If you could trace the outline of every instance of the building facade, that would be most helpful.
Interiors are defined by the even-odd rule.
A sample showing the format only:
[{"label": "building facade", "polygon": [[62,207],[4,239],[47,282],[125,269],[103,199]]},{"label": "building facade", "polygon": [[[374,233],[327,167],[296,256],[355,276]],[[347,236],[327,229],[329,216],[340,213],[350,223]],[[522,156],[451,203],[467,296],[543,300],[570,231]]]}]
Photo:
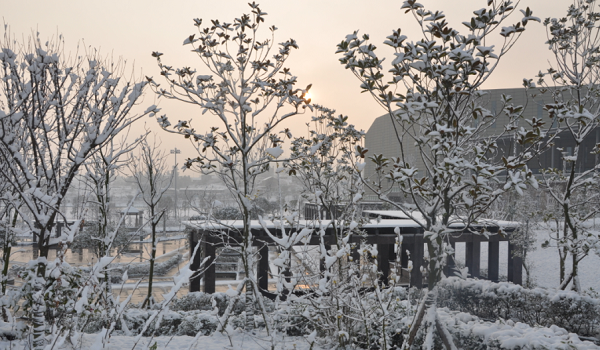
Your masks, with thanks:
[{"label": "building facade", "polygon": [[[515,88],[511,89],[501,89],[487,90],[481,101],[482,106],[496,116],[495,121],[479,137],[485,137],[501,134],[508,122],[508,118],[502,111],[503,106],[502,95],[510,95],[512,99],[511,103],[516,106],[520,105],[525,106],[523,116],[528,119],[533,117],[540,118],[545,121],[546,129],[553,132],[557,123],[551,119],[548,112],[544,109],[544,105],[552,102],[551,97],[538,94],[533,89],[528,91],[523,88]],[[382,154],[387,158],[401,156],[400,146],[391,117],[386,113],[375,120],[365,135],[365,146],[369,150],[368,155]],[[568,132],[562,132],[555,140],[553,146],[527,164],[534,174],[539,174],[542,169],[554,168],[560,170],[567,170],[571,163],[563,162],[563,155],[572,156],[574,148],[574,140]],[[594,168],[599,160],[597,155],[591,153],[600,140],[600,128],[596,128],[584,141],[581,146],[577,161],[577,172],[582,172]],[[419,169],[424,169],[424,164],[412,140],[407,140],[403,143],[405,154],[404,161]],[[499,140],[499,150],[493,157],[500,157],[509,155],[515,150],[512,135],[508,135]],[[365,170],[365,176],[370,178],[375,175],[375,168],[372,162],[367,162]],[[477,126],[478,120],[471,121],[473,127]]]}]

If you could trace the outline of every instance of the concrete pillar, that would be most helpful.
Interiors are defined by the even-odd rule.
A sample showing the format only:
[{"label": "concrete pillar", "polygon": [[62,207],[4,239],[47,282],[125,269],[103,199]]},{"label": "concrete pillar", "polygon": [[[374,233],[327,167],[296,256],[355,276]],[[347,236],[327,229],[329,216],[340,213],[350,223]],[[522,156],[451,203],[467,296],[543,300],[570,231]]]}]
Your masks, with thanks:
[{"label": "concrete pillar", "polygon": [[[193,254],[194,250],[196,250],[196,253],[193,258],[190,265],[190,270],[198,270],[202,261],[203,257],[203,249],[201,240],[198,236],[196,230],[193,230],[189,233],[188,238],[190,249],[190,254]],[[200,291],[200,287],[201,275],[195,275],[190,278],[189,291],[194,292]],[[195,239],[198,238],[198,240]]]},{"label": "concrete pillar", "polygon": [[466,266],[468,267],[471,277],[476,278],[480,278],[480,251],[481,245],[480,241],[476,240],[477,241],[466,242],[466,257],[465,255]]},{"label": "concrete pillar", "polygon": [[411,252],[411,259],[413,262],[413,269],[411,273],[411,285],[418,288],[422,288],[423,284],[422,280],[423,278],[422,274],[420,269],[423,263],[424,247],[423,234],[414,234],[415,241],[414,246]]},{"label": "concrete pillar", "polygon": [[509,241],[508,258],[508,281],[512,282],[516,284],[522,285],[522,259],[519,255],[518,248],[516,245]]},{"label": "concrete pillar", "polygon": [[215,287],[216,275],[215,266],[214,262],[216,254],[216,248],[209,235],[206,235],[204,241],[205,256],[210,258],[206,261],[207,265],[204,275],[204,292],[210,294],[215,293]]},{"label": "concrete pillar", "polygon": [[260,247],[259,253],[260,255],[260,259],[258,263],[257,272],[258,285],[261,290],[268,291],[268,282],[269,260],[269,249],[268,245],[264,244],[264,245]]},{"label": "concrete pillar", "polygon": [[378,255],[377,255],[379,271],[380,273],[379,279],[380,283],[384,285],[388,285],[388,278],[390,270],[390,244],[377,244]]},{"label": "concrete pillar", "polygon": [[490,281],[497,282],[499,281],[499,242],[488,242],[488,278]]},{"label": "concrete pillar", "polygon": [[[446,265],[444,269],[444,274],[448,277],[453,276],[455,271],[455,256],[453,255],[448,255],[446,259]],[[454,251],[456,243],[453,241],[449,242]]]}]

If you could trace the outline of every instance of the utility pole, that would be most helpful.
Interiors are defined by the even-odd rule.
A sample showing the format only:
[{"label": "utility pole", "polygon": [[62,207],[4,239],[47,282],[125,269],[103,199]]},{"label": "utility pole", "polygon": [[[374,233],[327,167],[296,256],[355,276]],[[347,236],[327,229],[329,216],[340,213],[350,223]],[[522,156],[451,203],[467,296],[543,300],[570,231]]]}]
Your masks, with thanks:
[{"label": "utility pole", "polygon": [[170,150],[170,153],[175,155],[174,177],[175,195],[175,216],[176,222],[178,219],[178,210],[177,212],[178,206],[178,194],[177,179],[178,175],[177,162],[177,154],[180,154],[181,152],[179,149],[175,148],[172,150]]}]

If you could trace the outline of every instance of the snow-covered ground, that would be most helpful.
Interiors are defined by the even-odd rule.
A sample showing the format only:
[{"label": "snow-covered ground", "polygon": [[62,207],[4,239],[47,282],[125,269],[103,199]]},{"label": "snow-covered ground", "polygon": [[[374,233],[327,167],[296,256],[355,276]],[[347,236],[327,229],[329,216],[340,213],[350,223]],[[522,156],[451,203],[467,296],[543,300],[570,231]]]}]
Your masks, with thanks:
[{"label": "snow-covered ground", "polygon": [[[242,331],[230,330],[231,338],[225,335],[217,332],[210,336],[191,337],[187,336],[180,336],[168,337],[164,336],[152,338],[144,337],[140,338],[136,348],[137,337],[119,336],[114,336],[110,338],[110,342],[105,349],[115,350],[120,349],[146,349],[156,343],[156,349],[199,349],[197,350],[228,349],[261,350],[270,349],[273,343],[275,350],[301,350],[310,349],[310,344],[303,337],[282,337],[280,336],[270,341],[263,332],[259,332],[247,333]],[[65,349],[88,349],[95,350],[94,345],[98,343],[98,339],[99,335],[84,335],[81,343],[73,347],[66,346]]]},{"label": "snow-covered ground", "polygon": [[[557,247],[542,248],[542,243],[549,238],[547,230],[539,229],[534,231],[536,242],[533,250],[528,253],[528,260],[531,267],[532,279],[535,286],[547,288],[557,288],[559,285],[559,261]],[[600,293],[600,256],[590,250],[590,254],[580,262],[579,271],[581,285],[584,290],[591,288]],[[499,269],[500,275],[506,275],[508,267],[508,242],[500,242],[500,260]],[[456,243],[456,258],[458,262],[464,264],[465,260],[465,243]],[[487,263],[488,247],[486,243],[481,244],[481,269],[487,269]],[[570,261],[567,261],[566,273],[569,273],[571,269]],[[523,271],[523,279],[525,282],[525,271]]]},{"label": "snow-covered ground", "polygon": [[[540,287],[556,288],[559,284],[559,261],[557,247],[541,248],[542,243],[549,238],[547,230],[536,230],[536,249],[529,253],[530,255],[529,261],[533,264],[532,276],[535,284]],[[600,293],[600,256],[591,250],[590,254],[580,262],[579,267],[580,282],[583,290],[591,288]],[[571,266],[570,261],[567,261],[566,273],[571,272]]]},{"label": "snow-covered ground", "polygon": [[[155,345],[157,349],[244,349],[255,350],[271,348],[282,350],[292,349],[297,350],[310,349],[311,345],[305,337],[290,337],[280,334],[274,339],[269,339],[262,330],[246,332],[240,329],[230,329],[228,335],[216,332],[209,336],[176,336],[144,337],[113,335],[105,345],[104,349],[150,349]],[[544,340],[543,345],[554,349],[554,340],[559,345],[569,341],[576,349],[600,349],[589,342],[582,342],[573,334],[566,333],[560,328],[540,328],[522,324],[481,322],[472,318],[454,326],[463,328],[474,334],[484,332],[486,339],[492,337],[505,345],[512,344],[521,344],[533,341]],[[529,253],[529,260],[532,265],[532,276],[535,284],[540,287],[555,288],[558,284],[558,255],[555,247],[543,249],[540,245],[548,238],[546,230],[539,229],[533,232],[536,236],[535,249]],[[600,264],[600,257],[593,252],[580,263],[581,284],[584,289],[592,288],[600,292],[600,275],[598,268]],[[65,342],[55,349],[102,349],[101,334],[84,334],[72,340],[76,343]],[[507,242],[500,242],[500,274],[505,276],[507,269]],[[25,341],[8,342],[0,341],[0,349],[29,349]],[[487,244],[481,244],[481,269],[487,269]],[[457,260],[464,263],[464,244],[457,244],[456,249]],[[170,281],[154,284],[166,293],[174,283]],[[234,281],[220,281],[223,287]],[[311,349],[323,349],[315,344]],[[124,294],[132,293],[130,288]],[[187,293],[183,289],[179,295]],[[173,250],[180,253],[181,248]]]},{"label": "snow-covered ground", "polygon": [[[309,343],[304,337],[285,337],[280,334],[273,339],[269,339],[264,332],[260,331],[249,333],[237,330],[229,330],[230,336],[217,332],[210,336],[199,336],[195,337],[185,336],[138,337],[132,336],[111,336],[105,344],[104,349],[110,350],[133,349],[149,349],[156,344],[156,349],[173,349],[206,350],[229,349],[259,350],[270,349],[272,344],[274,350],[305,350],[311,348]],[[65,341],[59,345],[54,347],[55,349],[68,350],[83,349],[98,350],[102,349],[102,334],[84,334],[70,341]],[[0,341],[0,349],[24,350],[30,347],[23,341],[8,342]],[[317,346],[312,349],[323,349]]]}]

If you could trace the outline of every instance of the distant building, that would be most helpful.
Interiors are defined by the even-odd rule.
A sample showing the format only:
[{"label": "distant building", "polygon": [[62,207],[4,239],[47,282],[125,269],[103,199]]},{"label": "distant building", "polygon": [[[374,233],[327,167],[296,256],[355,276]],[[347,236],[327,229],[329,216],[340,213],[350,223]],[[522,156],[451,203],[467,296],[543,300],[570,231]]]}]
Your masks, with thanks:
[{"label": "distant building", "polygon": [[[503,94],[512,96],[512,104],[526,106],[524,113],[525,118],[535,117],[544,119],[547,125],[554,125],[549,117],[548,112],[543,109],[544,105],[551,102],[548,95],[546,102],[543,95],[537,96],[534,102],[531,98],[527,101],[526,90],[522,88],[514,88],[512,89],[503,89],[485,90],[489,93],[483,97],[482,105],[494,115],[499,114],[498,118],[482,136],[491,136],[501,132],[508,121],[506,115],[499,110],[503,106],[500,98]],[[367,155],[382,154],[386,157],[400,157],[400,146],[390,116],[386,113],[375,120],[365,135],[365,145],[369,151]],[[571,136],[563,132],[555,142],[555,146],[529,162],[528,166],[535,174],[539,174],[542,169],[555,168],[563,171],[564,165],[562,159],[562,152],[566,155],[573,155],[573,149],[574,141]],[[590,153],[598,142],[600,144],[600,128],[596,128],[583,143],[578,158],[577,173],[591,169],[599,162],[598,156]],[[412,140],[404,142],[405,152],[405,161],[417,168],[423,169],[424,165],[419,156],[418,151],[414,148]],[[509,155],[513,149],[512,135],[508,135],[499,142],[499,151],[497,156]],[[373,163],[368,161],[364,172],[367,177],[373,176],[375,171]],[[475,127],[478,120],[473,120]]]},{"label": "distant building", "polygon": [[[341,203],[333,206],[332,211],[333,216],[324,208],[320,204],[308,202],[304,204],[304,219],[309,220],[326,220],[337,219],[344,215],[348,203]],[[381,210],[383,207],[383,203],[378,201],[374,202],[362,201],[358,203],[358,215],[362,216],[365,210]]]}]

